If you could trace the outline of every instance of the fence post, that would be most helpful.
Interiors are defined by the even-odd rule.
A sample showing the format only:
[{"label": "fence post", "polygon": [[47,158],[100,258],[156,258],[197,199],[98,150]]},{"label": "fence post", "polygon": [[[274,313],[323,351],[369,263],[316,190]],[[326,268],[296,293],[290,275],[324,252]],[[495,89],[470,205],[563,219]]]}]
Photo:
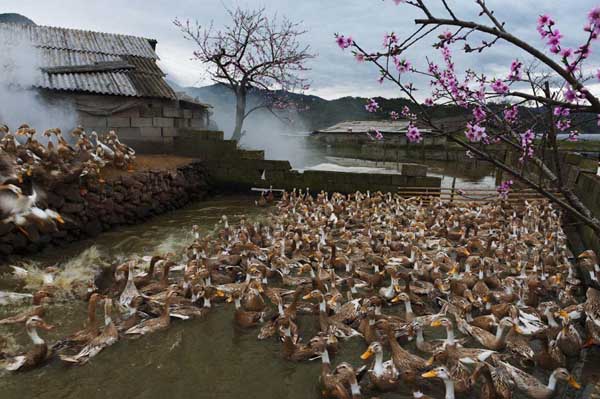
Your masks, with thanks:
[{"label": "fence post", "polygon": [[452,181],[451,192],[450,202],[452,203],[454,199],[455,186],[456,182],[456,176],[454,176]]}]

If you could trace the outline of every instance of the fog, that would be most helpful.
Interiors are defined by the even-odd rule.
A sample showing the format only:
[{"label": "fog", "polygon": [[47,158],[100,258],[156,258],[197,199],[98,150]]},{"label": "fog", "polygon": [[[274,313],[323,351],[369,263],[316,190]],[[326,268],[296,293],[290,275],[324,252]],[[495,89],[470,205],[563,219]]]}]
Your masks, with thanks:
[{"label": "fog", "polygon": [[[311,147],[306,138],[309,133],[302,120],[301,113],[294,110],[278,111],[279,118],[266,109],[260,109],[251,113],[244,122],[243,129],[245,133],[240,143],[240,147],[246,149],[265,150],[266,159],[289,160],[294,168],[303,168],[319,162],[319,150]],[[218,95],[200,96],[199,99],[212,105],[214,114],[211,118],[225,134],[225,138],[231,138],[235,123],[235,97],[233,93],[225,92]],[[249,95],[247,102],[247,111],[260,103],[260,98]]]},{"label": "fog", "polygon": [[0,98],[0,123],[5,124],[13,131],[25,123],[37,129],[39,134],[49,128],[59,127],[64,130],[73,128],[76,124],[76,114],[72,104],[64,101],[55,101],[51,103],[44,99],[34,87],[38,82],[40,75],[41,57],[39,51],[30,42],[17,40],[9,35],[4,35],[0,40]]}]

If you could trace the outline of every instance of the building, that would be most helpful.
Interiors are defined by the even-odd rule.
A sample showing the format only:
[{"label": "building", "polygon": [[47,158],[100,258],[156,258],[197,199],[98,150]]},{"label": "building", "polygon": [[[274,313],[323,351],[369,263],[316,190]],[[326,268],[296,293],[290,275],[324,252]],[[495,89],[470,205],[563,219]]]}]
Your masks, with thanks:
[{"label": "building", "polygon": [[199,102],[188,96],[176,93],[165,80],[165,74],[157,64],[156,41],[141,37],[43,26],[27,23],[0,23],[0,39],[12,41],[22,41],[33,47],[39,56],[40,69],[33,86],[49,101],[70,101],[75,106],[78,122],[87,130],[102,133],[115,129],[123,141],[134,146],[139,150],[158,151],[163,145],[167,146],[173,143],[174,138],[193,130],[205,130],[209,128],[211,106]]},{"label": "building", "polygon": [[[409,124],[407,120],[373,120],[371,121],[347,121],[319,130],[313,132],[311,137],[328,144],[371,144],[378,141],[376,138],[377,133],[381,133],[385,144],[408,145],[409,143],[406,137]],[[443,145],[447,142],[445,137],[429,137],[430,129],[420,128],[420,131],[425,134],[423,143],[430,145]]]}]

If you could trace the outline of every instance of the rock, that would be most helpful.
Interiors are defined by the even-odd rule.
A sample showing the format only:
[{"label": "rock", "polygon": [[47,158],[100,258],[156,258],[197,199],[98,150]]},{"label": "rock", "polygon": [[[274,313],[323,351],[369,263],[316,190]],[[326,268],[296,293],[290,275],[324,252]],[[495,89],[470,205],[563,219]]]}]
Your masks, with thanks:
[{"label": "rock", "polygon": [[4,223],[0,224],[0,237],[4,235],[13,231],[15,227],[14,223],[10,222],[11,223]]},{"label": "rock", "polygon": [[92,237],[94,237],[101,233],[103,231],[101,222],[100,221],[96,219],[97,220],[92,220],[87,223],[83,226],[83,231],[88,235]]},{"label": "rock", "polygon": [[80,203],[65,203],[61,209],[61,213],[76,214],[82,212],[84,209],[84,204]]},{"label": "rock", "polygon": [[14,249],[11,245],[7,244],[0,244],[0,254],[5,255],[9,255],[13,253]]}]

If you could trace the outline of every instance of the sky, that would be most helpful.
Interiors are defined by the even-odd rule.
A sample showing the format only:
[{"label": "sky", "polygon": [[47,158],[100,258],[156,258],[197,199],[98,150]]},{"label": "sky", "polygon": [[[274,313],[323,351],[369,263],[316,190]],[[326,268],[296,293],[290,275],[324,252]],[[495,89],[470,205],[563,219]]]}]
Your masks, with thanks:
[{"label": "sky", "polygon": [[[390,0],[140,0],[0,0],[0,13],[13,12],[25,15],[38,24],[134,35],[157,39],[161,67],[171,80],[182,86],[204,86],[212,83],[205,72],[205,67],[192,59],[193,43],[185,39],[173,24],[174,18],[195,21],[208,26],[212,21],[217,28],[229,22],[224,7],[265,7],[270,14],[284,15],[294,21],[301,22],[307,33],[299,40],[309,45],[317,57],[309,62],[305,77],[312,81],[309,93],[329,99],[345,96],[373,96],[396,97],[400,94],[392,85],[377,83],[378,74],[372,65],[357,63],[348,50],[342,51],[336,44],[333,37],[334,33],[350,35],[364,48],[380,51],[384,33],[394,32],[402,38],[414,31],[414,19],[420,16],[414,8],[406,5],[396,5]],[[544,46],[535,29],[537,15],[549,12],[557,21],[557,25],[565,36],[564,43],[575,47],[585,38],[582,29],[588,11],[594,6],[600,5],[600,0],[487,0],[488,6],[496,11],[497,18],[506,22],[507,30],[539,48]],[[498,45],[482,54],[474,55],[457,54],[455,61],[458,70],[470,68],[482,73],[506,75],[511,61],[517,58],[527,62],[527,57],[509,46]],[[425,56],[436,58],[438,53],[430,47],[435,38],[431,36],[406,54],[407,59],[417,66],[425,64]],[[471,19],[477,18],[477,10],[473,0],[448,0],[460,18]],[[425,94],[428,82],[417,78],[414,84]],[[600,55],[593,53],[589,67],[600,66]],[[444,11],[435,6],[439,0],[425,0],[441,13]],[[600,49],[596,45],[596,53],[600,53]]]}]

